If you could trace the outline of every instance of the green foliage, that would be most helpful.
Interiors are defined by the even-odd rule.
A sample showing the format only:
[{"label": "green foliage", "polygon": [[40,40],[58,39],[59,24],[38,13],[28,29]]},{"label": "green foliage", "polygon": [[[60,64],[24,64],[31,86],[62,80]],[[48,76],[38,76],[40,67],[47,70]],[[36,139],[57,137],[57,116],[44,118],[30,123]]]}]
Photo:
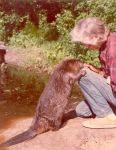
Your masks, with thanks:
[{"label": "green foliage", "polygon": [[97,1],[91,0],[83,0],[79,2],[76,8],[75,13],[77,17],[76,19],[77,21],[82,18],[87,17],[88,17],[92,16],[97,17],[104,21],[112,31],[116,31],[116,24],[115,26],[116,18],[116,10],[115,12],[116,8],[116,1],[114,0],[107,1],[107,0],[102,1],[100,0],[95,0]]},{"label": "green foliage", "polygon": [[98,67],[100,66],[100,64],[98,56],[98,51],[92,50],[91,51],[90,50],[86,51],[87,52],[83,55],[84,54],[80,54],[79,53],[78,58],[84,62],[91,64]]},{"label": "green foliage", "polygon": [[0,39],[6,42],[8,41],[8,40],[12,35],[13,30],[16,30],[17,28],[18,23],[22,20],[22,18],[25,18],[23,17],[21,18],[17,15],[13,12],[10,14],[6,14],[2,12],[0,12]]},{"label": "green foliage", "polygon": [[64,36],[68,36],[66,35],[70,33],[69,32],[72,28],[74,25],[74,21],[75,23],[74,18],[74,16],[70,13],[72,12],[68,10],[64,10],[63,13],[57,15],[56,18],[55,25],[57,29],[60,34],[60,35]]},{"label": "green foliage", "polygon": [[74,18],[70,11],[66,10],[63,11],[65,12],[61,12],[63,13],[57,15],[56,17],[56,21],[51,24],[51,25],[55,27],[55,28],[58,32],[59,33],[59,37],[57,41],[52,41],[54,42],[47,43],[46,54],[47,58],[49,63],[52,64],[57,63],[64,58],[69,57],[74,57],[74,52],[75,54],[74,48],[75,50],[75,44],[72,44],[69,37],[69,33],[71,29],[74,25]]},{"label": "green foliage", "polygon": [[30,23],[28,16],[27,19],[28,20],[24,29],[23,29],[19,32],[14,31],[13,34],[13,35],[10,39],[10,40],[9,44],[15,47],[29,48],[30,47],[39,47],[39,45],[41,45],[44,41],[49,40],[52,38],[49,34],[51,34],[53,26],[51,26],[51,25],[47,23],[46,14],[43,12],[39,14],[39,17],[40,19],[38,27],[36,26],[31,22]]},{"label": "green foliage", "polygon": [[4,31],[5,29],[3,19],[1,19],[3,14],[4,13],[0,12],[0,40],[3,40]]},{"label": "green foliage", "polygon": [[70,11],[65,10],[63,13],[56,16],[56,22],[54,22],[54,27],[55,25],[60,35],[60,38],[55,42],[54,42],[47,44],[46,53],[47,59],[50,64],[58,63],[61,60],[65,58],[78,58],[83,61],[87,63],[94,64],[92,65],[99,66],[98,56],[98,52],[92,51],[87,50],[87,49],[82,46],[78,44],[72,43],[70,40],[69,33],[72,28],[73,28],[75,19],[74,18],[74,17]]},{"label": "green foliage", "polygon": [[27,22],[27,23],[24,29],[22,30],[18,33],[14,31],[13,34],[13,35],[10,39],[9,44],[13,46],[14,47],[19,47],[23,48],[32,47],[36,45],[37,47],[38,45],[38,31],[37,27],[30,22]]},{"label": "green foliage", "polygon": [[[17,32],[17,28],[18,24],[23,18],[18,16],[12,12],[10,16],[2,14],[2,16],[0,20],[0,39],[5,39],[2,37],[6,36],[4,32],[6,27],[3,25],[10,22],[11,24],[15,22],[15,26],[13,29],[13,35],[10,39],[9,45],[17,47],[29,48],[33,47],[38,49],[38,46],[40,49],[36,51],[38,52],[33,51],[32,53],[36,54],[40,54],[41,60],[40,58],[36,59],[35,57],[31,58],[31,62],[32,62],[37,65],[38,64],[43,64],[48,66],[58,62],[62,59],[69,57],[78,58],[85,62],[93,64],[96,66],[99,66],[98,55],[97,51],[93,51],[89,50],[78,44],[71,43],[70,39],[69,34],[75,23],[77,21],[83,18],[93,16],[99,17],[100,19],[104,21],[111,31],[116,31],[116,14],[115,7],[116,9],[116,4],[115,0],[108,1],[106,0],[103,1],[99,0],[79,0],[78,3],[74,3],[77,1],[71,1],[69,0],[68,2],[64,1],[57,1],[58,3],[58,7],[57,11],[60,8],[59,5],[62,6],[62,11],[59,11],[59,14],[55,13],[57,14],[54,20],[50,23],[49,22],[47,18],[52,17],[52,13],[48,13],[49,8],[45,8],[45,4],[41,3],[41,7],[40,11],[36,13],[37,18],[39,18],[39,22],[38,26],[36,26],[30,21],[29,16],[24,16],[27,20],[25,28],[22,30]],[[33,7],[35,11],[38,8],[34,8],[36,1],[32,1]],[[50,6],[56,2],[53,1],[47,1],[50,5]],[[38,6],[39,8],[39,3]],[[73,11],[72,9],[73,6]]]},{"label": "green foliage", "polygon": [[64,58],[69,57],[73,57],[73,53],[74,51],[72,49],[73,45],[70,46],[70,48],[68,43],[66,43],[67,45],[64,44],[65,40],[64,38],[63,40],[61,39],[56,42],[47,43],[47,45],[43,47],[47,50],[45,50],[46,54],[46,58],[50,64],[54,64],[57,63]]}]

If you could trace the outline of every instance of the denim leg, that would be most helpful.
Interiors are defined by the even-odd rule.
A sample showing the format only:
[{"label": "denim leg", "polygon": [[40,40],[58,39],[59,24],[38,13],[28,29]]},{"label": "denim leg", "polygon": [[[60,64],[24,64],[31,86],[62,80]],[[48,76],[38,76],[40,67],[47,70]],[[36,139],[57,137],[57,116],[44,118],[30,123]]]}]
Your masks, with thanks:
[{"label": "denim leg", "polygon": [[106,79],[104,78],[100,75],[88,69],[85,71],[87,72],[86,75],[81,78],[79,82],[80,87],[84,95],[86,100],[91,108],[94,114],[99,117],[103,117],[108,115],[109,114],[113,113],[112,109],[111,108],[108,103],[109,102],[116,106],[116,97],[113,93],[111,87],[106,83]]},{"label": "denim leg", "polygon": [[88,105],[86,100],[84,100],[80,102],[76,107],[76,112],[77,116],[82,117],[91,117],[93,114],[89,106],[90,105]]}]

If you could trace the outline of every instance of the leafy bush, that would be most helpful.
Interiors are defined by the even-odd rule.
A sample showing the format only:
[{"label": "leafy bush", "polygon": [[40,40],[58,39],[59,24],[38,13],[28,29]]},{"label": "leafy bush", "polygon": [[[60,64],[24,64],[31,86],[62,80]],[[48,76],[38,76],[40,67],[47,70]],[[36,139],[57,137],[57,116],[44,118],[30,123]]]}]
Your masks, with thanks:
[{"label": "leafy bush", "polygon": [[24,48],[31,47],[36,46],[34,45],[38,46],[38,30],[35,25],[34,26],[31,22],[27,22],[26,27],[18,33],[14,31],[13,34],[13,35],[10,39],[9,44],[15,47],[20,47]]},{"label": "leafy bush", "polygon": [[104,21],[112,31],[116,31],[116,24],[115,26],[116,20],[116,13],[115,9],[116,11],[115,7],[116,9],[116,4],[115,0],[111,0],[109,1],[105,0],[103,1],[99,0],[93,1],[95,0],[82,0],[81,2],[80,0],[76,7],[75,14],[77,14],[76,17],[77,15],[76,19],[77,21],[82,18],[87,17],[88,17],[92,16],[97,17]]},{"label": "leafy bush", "polygon": [[49,38],[53,38],[49,36],[49,32],[51,35],[52,30],[51,32],[52,25],[51,27],[50,24],[47,23],[46,14],[43,12],[39,14],[39,17],[40,19],[38,27],[36,26],[31,22],[30,22],[28,17],[27,16],[27,20],[25,28],[23,29],[19,32],[14,31],[13,34],[13,35],[10,39],[9,45],[10,44],[11,46],[18,47],[28,48],[31,47],[39,47],[44,41],[49,40],[51,39]]},{"label": "leafy bush", "polygon": [[[72,15],[71,11],[66,11],[66,9],[63,13],[56,16],[56,22],[54,22],[54,24],[56,27],[60,35],[60,38],[55,42],[54,42],[47,44],[46,53],[47,58],[49,63],[52,64],[57,63],[61,60],[68,57],[69,58],[78,58],[83,61],[89,63],[93,64],[97,66],[99,66],[98,56],[98,52],[92,51],[90,51],[82,46],[78,44],[72,43],[70,40],[69,33],[72,28],[73,28],[75,20],[73,15]],[[94,62],[93,60],[94,58]]]},{"label": "leafy bush", "polygon": [[[116,12],[115,10],[116,6],[116,2],[113,0],[109,1],[105,0],[103,1],[99,0],[93,1],[95,0],[79,0],[75,7],[75,8],[72,13],[71,7],[64,7],[65,9],[60,13],[56,15],[56,19],[54,22],[50,23],[47,22],[47,15],[44,11],[39,12],[39,25],[40,26],[36,27],[29,21],[28,20],[26,26],[21,32],[17,33],[14,31],[12,38],[10,40],[10,44],[12,45],[24,47],[41,47],[41,53],[43,53],[40,57],[44,55],[45,66],[47,64],[48,66],[58,62],[62,59],[69,57],[78,58],[85,62],[93,64],[99,67],[98,52],[94,51],[91,51],[78,44],[71,43],[69,36],[69,33],[73,27],[75,23],[76,22],[81,19],[87,17],[94,16],[98,17],[106,23],[111,30],[112,31],[116,31],[116,24],[115,26],[116,18]],[[39,60],[35,61],[40,64],[41,64],[42,58],[41,60],[37,61]],[[70,2],[71,6],[71,2],[70,1],[67,5],[68,6]]]},{"label": "leafy bush", "polygon": [[56,18],[55,25],[57,29],[61,36],[67,36],[67,33],[68,35],[70,31],[74,25],[75,22],[74,17],[71,12],[72,11],[66,10],[65,9],[62,13],[57,15]]},{"label": "leafy bush", "polygon": [[10,37],[12,36],[13,31],[15,31],[16,30],[19,23],[24,17],[20,17],[13,12],[10,14],[5,14],[4,12],[0,12],[0,39],[6,42],[8,42]]},{"label": "leafy bush", "polygon": [[0,40],[3,40],[4,30],[5,29],[3,19],[1,19],[3,14],[4,13],[0,12]]},{"label": "leafy bush", "polygon": [[71,42],[69,38],[69,33],[74,24],[74,18],[70,11],[66,10],[63,11],[65,12],[61,12],[63,13],[57,15],[56,17],[56,21],[51,24],[51,26],[52,26],[57,30],[59,37],[58,35],[58,39],[57,41],[53,41],[49,43],[48,42],[46,46],[44,46],[46,50],[46,55],[49,63],[52,64],[59,62],[60,60],[66,57],[74,57],[73,54],[74,53],[73,49],[75,48],[75,44],[71,44]]}]

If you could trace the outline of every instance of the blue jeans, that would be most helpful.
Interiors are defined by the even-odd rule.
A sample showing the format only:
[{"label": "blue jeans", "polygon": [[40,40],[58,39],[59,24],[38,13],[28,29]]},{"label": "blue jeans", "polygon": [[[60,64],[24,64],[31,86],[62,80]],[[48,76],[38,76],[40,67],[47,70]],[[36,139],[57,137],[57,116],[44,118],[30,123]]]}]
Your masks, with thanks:
[{"label": "blue jeans", "polygon": [[98,117],[104,117],[108,115],[109,114],[113,113],[113,111],[110,105],[108,104],[110,103],[115,106],[116,106],[116,93],[113,93],[110,85],[108,85],[105,78],[104,78],[100,75],[88,69],[86,71],[86,75],[82,77],[78,83],[79,84],[82,91],[84,95],[86,100],[82,101],[77,105],[76,110],[77,115],[83,117],[89,117],[93,115],[94,114]]}]

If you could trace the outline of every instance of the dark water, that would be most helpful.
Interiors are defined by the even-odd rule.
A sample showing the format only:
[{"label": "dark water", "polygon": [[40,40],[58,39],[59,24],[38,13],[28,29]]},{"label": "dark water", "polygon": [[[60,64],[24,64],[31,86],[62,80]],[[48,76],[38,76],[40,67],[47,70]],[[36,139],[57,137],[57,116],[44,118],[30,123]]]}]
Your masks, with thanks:
[{"label": "dark water", "polygon": [[[33,116],[37,103],[39,97],[49,78],[49,77],[46,73],[42,74],[38,74],[38,75],[32,72],[22,70],[22,69],[17,68],[13,67],[9,67],[6,83],[2,89],[2,91],[0,94],[0,130],[3,129],[8,128],[10,124],[13,120],[18,118],[25,117]],[[82,98],[83,97],[78,87],[77,86],[73,88],[72,95],[71,95],[69,104],[70,104],[76,101],[76,102],[78,101],[79,102]]]}]

